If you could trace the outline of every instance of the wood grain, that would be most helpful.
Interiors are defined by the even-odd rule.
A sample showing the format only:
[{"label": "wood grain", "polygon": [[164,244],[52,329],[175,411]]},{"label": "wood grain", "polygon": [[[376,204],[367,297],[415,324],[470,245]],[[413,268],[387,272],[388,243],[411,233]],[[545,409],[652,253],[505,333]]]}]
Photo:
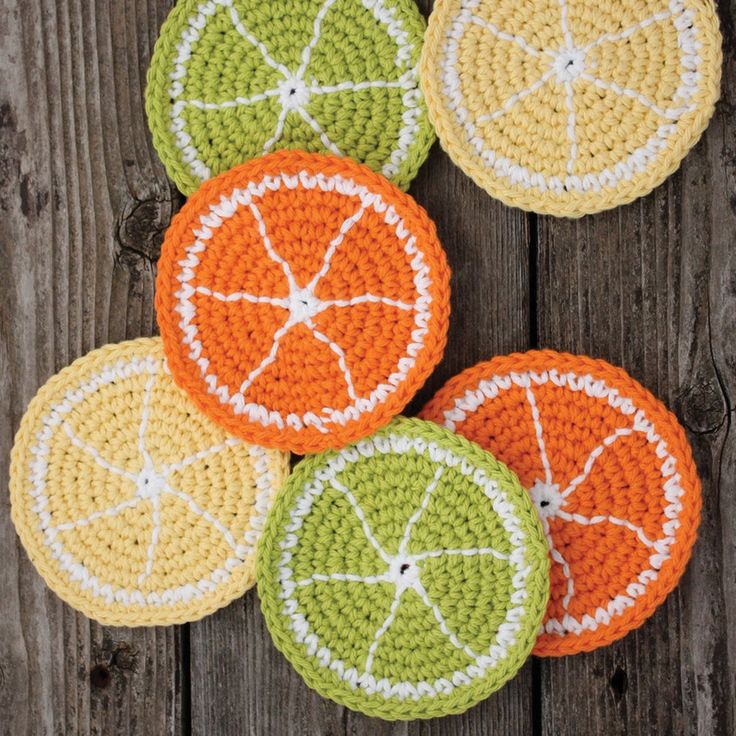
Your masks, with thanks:
[{"label": "wood grain", "polygon": [[681,584],[642,628],[610,647],[589,654],[541,663],[540,721],[543,734],[732,734],[736,729],[734,666],[736,662],[736,560],[734,540],[736,509],[733,492],[736,464],[736,437],[733,426],[736,389],[736,193],[736,143],[735,126],[733,3],[721,5],[725,44],[723,98],[703,139],[685,160],[680,171],[649,196],[626,207],[574,222],[539,218],[538,293],[538,336],[542,345],[601,357],[620,365],[672,407],[688,431],[703,484],[703,516],[693,558]]},{"label": "wood grain", "polygon": [[7,493],[8,457],[14,432],[29,400],[48,376],[98,344],[152,333],[153,269],[162,233],[170,217],[175,196],[149,144],[142,106],[144,75],[160,23],[168,10],[166,2],[97,3],[77,0],[66,2],[1,0],[3,52],[0,56],[0,236],[2,264],[0,271],[0,374],[2,378],[0,448],[0,591],[0,732],[14,736],[50,734],[163,734],[180,732],[181,704],[179,633],[176,629],[125,630],[100,627],[71,610],[46,589],[23,552],[11,526]]},{"label": "wood grain", "polygon": [[[532,726],[532,686],[530,665],[504,689],[466,714],[424,723],[386,724],[348,711],[311,693],[271,644],[258,607],[254,590],[244,600],[191,627],[191,679],[192,732],[198,734],[362,734],[453,735],[478,736],[486,734],[490,723],[509,736],[530,734]],[[451,334],[445,358],[413,405],[416,410],[447,378],[473,362],[495,353],[524,348],[528,340],[529,320],[527,216],[490,201],[436,148],[410,191],[431,212],[453,268]]]},{"label": "wood grain", "polygon": [[153,282],[162,233],[182,200],[167,180],[147,134],[142,99],[146,68],[159,27],[174,0],[0,0],[0,378],[0,560],[0,734],[80,734],[209,735],[252,734],[408,735],[695,734],[707,736],[736,733],[736,667],[736,442],[733,428],[736,381],[736,117],[733,0],[720,4],[726,50],[724,98],[706,135],[675,176],[648,197],[624,208],[574,222],[534,217],[502,206],[480,191],[436,147],[411,190],[436,221],[453,270],[451,331],[445,359],[411,406],[414,412],[451,374],[493,355],[538,345],[594,354],[623,366],[674,408],[689,432],[704,485],[703,523],[693,559],[681,586],[645,626],[613,646],[588,655],[532,662],[504,689],[464,715],[426,722],[388,724],[347,711],[310,692],[269,641],[254,591],[214,615],[191,626],[129,630],[100,627],[72,611],[47,590],[25,556],[9,519],[6,483],[12,437],[28,401],[47,377],[96,345],[154,332]]}]

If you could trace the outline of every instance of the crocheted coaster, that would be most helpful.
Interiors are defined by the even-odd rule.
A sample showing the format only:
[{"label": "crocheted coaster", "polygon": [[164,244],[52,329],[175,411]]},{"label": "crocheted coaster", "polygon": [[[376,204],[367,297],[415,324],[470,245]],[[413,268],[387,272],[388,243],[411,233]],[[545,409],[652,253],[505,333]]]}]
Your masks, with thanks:
[{"label": "crocheted coaster", "polygon": [[516,472],[538,508],[552,552],[551,597],[543,632],[533,651],[539,655],[561,655],[591,650],[612,642],[643,623],[676,585],[689,559],[698,526],[701,503],[700,487],[689,445],[675,417],[660,402],[622,370],[603,361],[547,351],[532,351],[483,362],[450,380],[422,411],[422,417],[436,421],[480,444]]},{"label": "crocheted coaster", "polygon": [[431,16],[419,73],[431,116],[442,144],[456,163],[484,189],[507,204],[542,213],[575,217],[627,203],[651,191],[673,172],[707,126],[720,92],[721,40],[713,0],[528,0],[438,0]]},{"label": "crocheted coaster", "polygon": [[549,565],[546,544],[537,514],[514,474],[477,446],[427,421],[399,418],[375,434],[343,450],[315,456],[301,462],[275,502],[260,543],[257,562],[258,590],[262,609],[274,642],[314,690],[352,709],[391,720],[434,717],[464,711],[499,688],[520,669],[535,641],[547,602]]},{"label": "crocheted coaster", "polygon": [[146,94],[146,107],[155,147],[180,190],[191,195],[200,183],[245,161],[280,148],[300,149],[346,156],[364,163],[405,190],[428,154],[434,135],[419,88],[416,69],[426,24],[412,0],[292,0],[278,3],[255,0],[184,0],[178,3],[164,24],[153,55]]},{"label": "crocheted coaster", "polygon": [[186,204],[167,233],[159,263],[156,302],[160,327],[172,375],[206,414],[233,433],[261,445],[307,453],[340,446],[371,432],[400,412],[439,361],[445,345],[449,311],[449,270],[434,227],[423,209],[379,175],[350,160],[282,150],[236,168],[208,182]]},{"label": "crocheted coaster", "polygon": [[288,474],[288,455],[244,444],[226,434],[197,411],[183,392],[173,384],[164,360],[160,338],[145,338],[96,349],[50,379],[33,399],[21,423],[12,453],[10,488],[13,523],[34,565],[51,589],[73,607],[103,624],[132,626],[173,624],[196,620],[233,600],[254,584],[255,549],[273,494]]}]

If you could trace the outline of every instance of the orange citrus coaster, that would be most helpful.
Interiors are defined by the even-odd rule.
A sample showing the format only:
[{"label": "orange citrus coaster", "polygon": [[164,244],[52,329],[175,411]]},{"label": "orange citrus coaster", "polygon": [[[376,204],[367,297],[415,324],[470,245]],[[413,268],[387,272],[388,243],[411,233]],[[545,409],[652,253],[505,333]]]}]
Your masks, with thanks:
[{"label": "orange citrus coaster", "polygon": [[683,572],[695,540],[701,505],[700,486],[690,449],[681,426],[663,404],[624,371],[600,360],[548,351],[532,351],[483,362],[451,379],[422,410],[421,417],[438,422],[481,445],[518,474],[523,486],[528,489],[542,519],[551,554],[551,596],[542,631],[533,652],[538,655],[556,656],[586,651],[611,643],[643,623],[676,585]]},{"label": "orange citrus coaster", "polygon": [[167,358],[173,376],[206,415],[236,435],[262,445],[304,453],[339,447],[374,431],[402,410],[439,361],[445,346],[449,314],[449,269],[432,221],[416,202],[369,168],[346,159],[294,151],[279,151],[235,168],[205,183],[183,208],[166,234],[158,269],[156,307]]}]

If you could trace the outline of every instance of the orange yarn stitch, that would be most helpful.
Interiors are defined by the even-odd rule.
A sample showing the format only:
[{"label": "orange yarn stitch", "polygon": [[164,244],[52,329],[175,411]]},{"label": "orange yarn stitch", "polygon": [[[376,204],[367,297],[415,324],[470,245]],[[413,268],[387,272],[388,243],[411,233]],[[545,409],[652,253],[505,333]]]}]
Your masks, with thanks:
[{"label": "orange yarn stitch", "polygon": [[603,361],[544,350],[501,357],[476,365],[450,380],[423,409],[421,417],[439,422],[478,443],[515,471],[535,502],[549,542],[551,561],[551,595],[543,630],[533,652],[538,655],[556,656],[594,649],[613,642],[643,623],[676,585],[684,571],[696,537],[701,505],[700,484],[684,431],[664,405],[625,372]]},{"label": "orange yarn stitch", "polygon": [[402,410],[441,358],[445,345],[449,314],[449,270],[432,221],[417,203],[381,176],[348,159],[294,151],[279,151],[235,168],[205,183],[179,213],[166,235],[159,264],[156,301],[159,323],[171,373],[206,415],[236,435],[261,445],[305,453],[340,447],[377,429]]}]

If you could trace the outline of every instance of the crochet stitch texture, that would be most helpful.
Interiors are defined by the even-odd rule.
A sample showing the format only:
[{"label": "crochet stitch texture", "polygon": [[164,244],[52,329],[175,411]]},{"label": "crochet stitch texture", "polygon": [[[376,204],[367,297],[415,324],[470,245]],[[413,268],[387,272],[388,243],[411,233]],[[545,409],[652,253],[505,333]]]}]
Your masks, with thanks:
[{"label": "crochet stitch texture", "polygon": [[160,338],[144,338],[96,349],[50,379],[31,402],[19,428],[12,454],[10,489],[13,522],[29,557],[50,588],[70,605],[103,624],[128,626],[163,625],[197,620],[236,598],[254,584],[255,550],[272,497],[288,473],[288,455],[248,445],[229,436],[199,413],[182,391],[175,386],[166,368]]},{"label": "crochet stitch texture", "polygon": [[544,350],[501,357],[479,364],[450,380],[420,414],[479,443],[517,473],[523,485],[528,489],[542,519],[552,558],[550,604],[534,654],[555,656],[590,650],[611,643],[643,623],[676,585],[687,564],[696,535],[701,505],[700,486],[690,449],[681,426],[667,408],[625,372],[602,361]]},{"label": "crochet stitch texture", "polygon": [[425,23],[412,0],[290,0],[286,2],[262,2],[258,0],[184,0],[175,6],[162,28],[149,71],[145,105],[154,143],[171,177],[183,193],[192,194],[200,183],[241,163],[279,148],[298,149],[346,156],[364,163],[405,190],[428,154],[434,134],[418,84],[417,70]]},{"label": "crochet stitch texture", "polygon": [[275,644],[314,690],[352,709],[390,720],[434,717],[464,711],[499,688],[519,670],[533,646],[547,601],[549,560],[539,519],[514,473],[476,445],[427,421],[399,418],[376,433],[343,450],[313,456],[300,463],[275,502],[258,549],[257,576],[262,609]]},{"label": "crochet stitch texture", "polygon": [[159,264],[156,299],[159,324],[173,377],[211,419],[249,442],[305,453],[343,446],[385,424],[405,406],[441,358],[445,346],[449,314],[449,270],[432,221],[421,207],[381,176],[348,159],[291,151],[280,151],[242,165],[205,183],[181,210],[166,235]]},{"label": "crochet stitch texture", "polygon": [[431,14],[419,74],[431,116],[443,146],[455,162],[484,189],[507,204],[541,213],[575,217],[624,204],[649,192],[674,171],[705,129],[718,99],[721,68],[721,37],[712,0],[525,0],[438,0]]}]

